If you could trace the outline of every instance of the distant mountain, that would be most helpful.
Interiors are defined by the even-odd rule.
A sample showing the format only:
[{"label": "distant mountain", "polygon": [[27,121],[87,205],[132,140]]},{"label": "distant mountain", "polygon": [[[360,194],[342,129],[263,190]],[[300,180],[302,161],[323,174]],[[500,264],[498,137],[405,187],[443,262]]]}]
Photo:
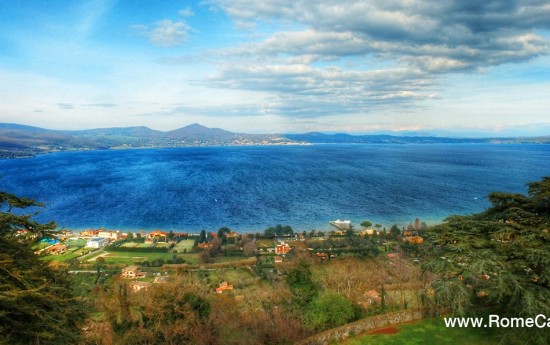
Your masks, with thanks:
[{"label": "distant mountain", "polygon": [[171,138],[182,138],[194,140],[212,140],[217,139],[222,140],[226,140],[235,138],[238,134],[232,132],[217,128],[209,128],[196,123],[182,128],[166,132],[165,135]]},{"label": "distant mountain", "polygon": [[431,136],[397,136],[384,134],[372,135],[352,135],[344,133],[328,134],[316,132],[280,135],[276,134],[253,134],[235,133],[218,128],[209,128],[196,123],[174,130],[165,132],[154,130],[144,126],[128,127],[103,128],[84,130],[54,130],[17,124],[0,123],[0,158],[23,157],[49,152],[74,150],[140,148],[171,147],[202,146],[249,145],[313,144],[317,143],[350,144],[360,144],[455,143],[550,143],[550,136],[530,138],[515,137],[507,138],[454,138]]}]

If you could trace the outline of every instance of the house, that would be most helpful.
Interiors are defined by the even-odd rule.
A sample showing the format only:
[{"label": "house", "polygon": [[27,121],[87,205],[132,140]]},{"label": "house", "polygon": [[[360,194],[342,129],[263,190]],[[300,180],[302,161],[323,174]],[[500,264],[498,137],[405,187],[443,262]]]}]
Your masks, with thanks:
[{"label": "house", "polygon": [[291,249],[291,248],[287,243],[283,242],[280,242],[276,247],[276,251],[275,249],[276,254],[280,255],[284,255],[288,253]]},{"label": "house", "polygon": [[60,243],[58,243],[50,247],[48,247],[46,251],[50,254],[57,255],[64,254],[67,248],[66,246]]},{"label": "house", "polygon": [[275,263],[281,263],[283,262],[283,258],[280,256],[276,256],[274,260]]},{"label": "house", "polygon": [[102,230],[98,230],[89,229],[82,231],[80,234],[81,237],[97,237],[98,233]]},{"label": "house", "polygon": [[324,260],[328,259],[328,255],[325,253],[321,253],[317,252],[316,255],[316,257],[321,258],[319,259]]},{"label": "house", "polygon": [[200,243],[196,246],[199,248],[204,249],[208,249],[213,247],[213,244],[206,242],[202,242],[204,243]]},{"label": "house", "polygon": [[236,232],[230,232],[226,234],[226,238],[235,238],[235,239],[237,238],[239,234]]},{"label": "house", "polygon": [[366,304],[370,305],[375,304],[380,304],[381,302],[381,297],[378,291],[374,290],[369,290],[365,292],[364,295],[366,298]]},{"label": "house", "polygon": [[216,289],[216,293],[220,294],[224,292],[222,291],[229,290],[233,290],[233,286],[232,284],[228,284],[227,281],[222,281],[219,285],[218,289],[217,287]]},{"label": "house", "polygon": [[119,234],[115,231],[106,231],[102,230],[104,231],[100,231],[97,233],[97,237],[102,238],[117,240],[119,236]]},{"label": "house", "polygon": [[136,265],[132,265],[122,269],[122,272],[121,277],[125,279],[133,279],[144,276],[140,271],[140,268]]},{"label": "house", "polygon": [[108,241],[106,238],[92,238],[87,241],[86,247],[91,248],[101,248],[107,246],[109,242]]},{"label": "house", "polygon": [[168,234],[167,232],[159,231],[161,230],[156,230],[149,233],[149,238],[153,239],[166,238]]},{"label": "house", "polygon": [[134,281],[129,283],[129,286],[132,291],[133,292],[135,293],[141,290],[143,290],[147,291],[148,289],[152,284],[148,282]]}]

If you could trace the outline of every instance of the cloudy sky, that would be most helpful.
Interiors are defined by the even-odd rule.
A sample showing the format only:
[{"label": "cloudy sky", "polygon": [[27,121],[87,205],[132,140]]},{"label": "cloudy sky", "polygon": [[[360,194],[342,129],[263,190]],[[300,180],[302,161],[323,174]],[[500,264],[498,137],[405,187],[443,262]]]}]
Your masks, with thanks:
[{"label": "cloudy sky", "polygon": [[342,131],[361,133],[387,131],[418,131],[475,135],[480,133],[537,135],[550,133],[550,2],[546,0],[315,0],[208,0],[196,1],[106,0],[80,1],[56,0],[30,1],[7,0],[0,2],[0,122],[12,122],[58,129],[71,129],[143,125],[162,130],[175,129],[195,122],[236,131],[261,133],[270,132]]}]

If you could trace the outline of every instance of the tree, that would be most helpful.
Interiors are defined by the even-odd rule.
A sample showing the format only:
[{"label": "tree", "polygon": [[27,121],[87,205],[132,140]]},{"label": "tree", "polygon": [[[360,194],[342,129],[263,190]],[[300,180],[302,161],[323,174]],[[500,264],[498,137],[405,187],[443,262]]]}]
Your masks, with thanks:
[{"label": "tree", "polygon": [[401,233],[399,227],[395,224],[394,223],[390,229],[390,234],[392,238],[397,238]]},{"label": "tree", "polygon": [[310,329],[318,330],[340,326],[349,322],[354,318],[354,310],[351,302],[341,295],[334,293],[326,293],[313,300],[304,317],[306,326]]},{"label": "tree", "polygon": [[[431,245],[432,255],[423,267],[427,271],[435,272],[440,277],[433,284],[438,302],[458,314],[463,314],[480,309],[486,305],[499,305],[503,308],[499,312],[514,317],[532,317],[539,314],[550,315],[550,230],[550,177],[545,177],[542,181],[528,184],[528,195],[497,193],[490,194],[491,207],[482,213],[466,216],[452,216],[446,219],[444,223],[431,229],[427,232]],[[513,328],[508,334],[508,339],[524,339],[534,343],[550,343],[550,334],[545,330],[533,328]]]},{"label": "tree", "polygon": [[290,288],[294,296],[294,300],[298,305],[303,306],[307,305],[310,302],[318,295],[317,287],[312,279],[312,273],[310,269],[310,265],[304,260],[301,260],[296,267],[290,270],[286,278],[286,281]]},{"label": "tree", "polygon": [[371,227],[372,225],[372,223],[370,221],[366,220],[361,223],[359,224],[362,226],[366,229]]},{"label": "tree", "polygon": [[203,243],[206,242],[207,237],[206,236],[206,232],[204,229],[200,231],[199,242],[199,243]]},{"label": "tree", "polygon": [[227,234],[231,233],[231,231],[230,229],[226,227],[223,227],[218,230],[218,237],[222,242],[223,244],[227,243]]},{"label": "tree", "polygon": [[243,255],[247,257],[250,257],[255,255],[257,248],[256,244],[254,240],[253,240],[246,242],[243,246]]},{"label": "tree", "polygon": [[275,237],[275,229],[274,227],[270,227],[264,230],[264,237],[268,238],[272,238]]},{"label": "tree", "polygon": [[32,215],[20,215],[11,213],[12,208],[23,209],[30,207],[40,207],[44,205],[26,198],[20,198],[11,194],[0,192],[0,332],[1,336],[0,344],[58,344],[79,343],[79,327],[84,318],[83,309],[78,300],[74,298],[66,275],[53,269],[35,255],[32,248],[34,242],[44,237],[52,237],[55,233],[56,223],[39,224],[31,219]]},{"label": "tree", "polygon": [[174,234],[173,230],[170,230],[167,236],[167,239],[171,241],[173,241],[175,237],[175,232]]}]

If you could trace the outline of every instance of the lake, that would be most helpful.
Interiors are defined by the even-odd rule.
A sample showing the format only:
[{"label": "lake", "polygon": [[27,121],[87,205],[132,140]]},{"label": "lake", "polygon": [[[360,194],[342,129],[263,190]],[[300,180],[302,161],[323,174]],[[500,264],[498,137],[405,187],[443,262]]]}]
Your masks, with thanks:
[{"label": "lake", "polygon": [[423,221],[433,224],[452,214],[467,214],[481,211],[488,206],[486,195],[492,191],[527,192],[526,183],[550,175],[550,145],[433,144],[379,145],[322,145],[300,146],[208,147],[65,152],[42,155],[33,158],[0,160],[0,190],[36,199],[48,204],[35,219],[42,221],[55,220],[60,226],[72,229],[105,227],[111,229],[159,229],[197,232],[202,229],[216,230],[223,225],[237,231],[260,231],[277,224],[290,225],[296,230],[330,230],[329,220],[349,219],[357,226],[363,219],[390,227],[394,223],[404,226],[418,217]]}]

